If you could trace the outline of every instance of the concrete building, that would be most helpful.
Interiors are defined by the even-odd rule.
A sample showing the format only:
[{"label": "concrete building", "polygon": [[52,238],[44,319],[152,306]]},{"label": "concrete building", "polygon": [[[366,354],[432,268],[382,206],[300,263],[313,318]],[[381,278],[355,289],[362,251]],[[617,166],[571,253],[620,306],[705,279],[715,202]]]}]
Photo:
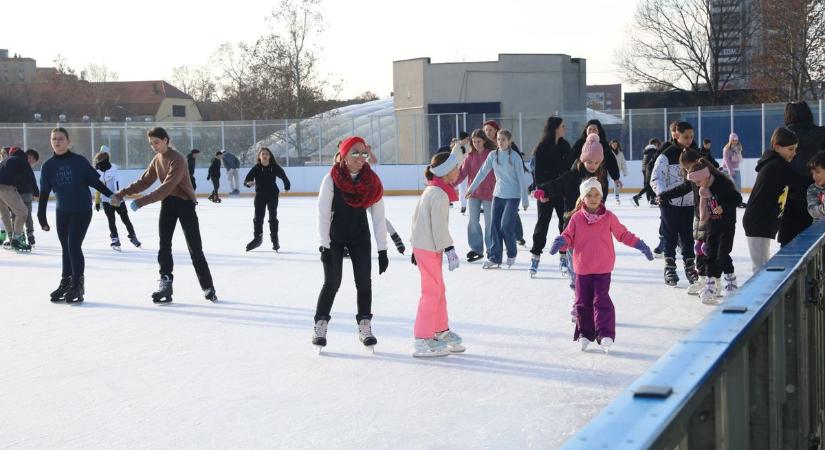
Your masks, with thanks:
[{"label": "concrete building", "polygon": [[[461,130],[469,131],[480,126],[484,119],[496,119],[513,132],[515,141],[528,150],[539,140],[546,119],[549,115],[565,112],[584,115],[586,99],[586,60],[562,54],[500,54],[497,61],[448,63],[432,63],[428,57],[393,62],[394,108],[397,122],[399,142],[414,143],[399,150],[405,155],[400,159],[415,159],[408,156],[417,152],[429,153],[444,145]],[[513,129],[518,123],[519,114],[522,114],[522,129]]]},{"label": "concrete building", "polygon": [[15,55],[9,58],[9,51],[5,49],[0,49],[0,84],[29,83],[35,80],[36,68],[36,61],[31,58],[26,58]]}]

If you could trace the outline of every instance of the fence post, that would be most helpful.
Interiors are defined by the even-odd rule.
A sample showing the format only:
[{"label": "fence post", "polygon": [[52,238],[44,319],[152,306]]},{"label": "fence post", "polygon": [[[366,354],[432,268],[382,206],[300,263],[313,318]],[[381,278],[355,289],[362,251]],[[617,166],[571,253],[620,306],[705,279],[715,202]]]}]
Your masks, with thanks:
[{"label": "fence post", "polygon": [[822,126],[823,122],[823,100],[821,99],[818,101],[819,105],[819,125]]},{"label": "fence post", "polygon": [[458,138],[459,136],[460,131],[459,126],[459,115],[457,112],[455,115],[455,137]]},{"label": "fence post", "polygon": [[124,122],[124,140],[123,138],[124,146],[124,150],[126,162],[126,168],[130,167],[129,164],[129,149],[128,142],[129,144],[128,137],[128,122]]},{"label": "fence post", "polygon": [[[486,117],[486,113],[482,113],[482,126],[483,124],[483,123],[487,121]],[[480,128],[482,128],[481,126]]]},{"label": "fence post", "polygon": [[26,150],[29,148],[27,140],[27,125],[24,121],[22,129],[23,138],[22,141],[23,149]]},{"label": "fence post", "polygon": [[[767,148],[765,145],[765,105],[763,102],[761,105],[761,138],[760,140],[761,148]],[[821,115],[820,117],[820,123],[821,121]],[[820,115],[821,113],[821,108],[820,110]]]},{"label": "fence post", "polygon": [[190,139],[190,150],[195,148],[194,143],[194,129],[191,122],[188,124],[188,128]]},{"label": "fence post", "polygon": [[90,135],[91,149],[90,147],[91,155],[91,161],[94,161],[95,149],[95,144],[94,127],[94,123],[90,121],[89,123],[90,127]]},{"label": "fence post", "polygon": [[285,119],[284,124],[284,146],[286,158],[286,165],[290,167],[289,146],[289,128],[288,119]]},{"label": "fence post", "polygon": [[221,150],[225,150],[226,149],[225,144],[225,137],[224,120],[220,122],[221,142]]},{"label": "fence post", "polygon": [[667,114],[668,116],[667,108],[663,108],[663,112],[664,134],[664,142],[668,142],[671,140],[668,127],[668,119]]},{"label": "fence post", "polygon": [[701,142],[703,137],[702,128],[702,110],[701,106],[697,106],[697,117],[698,137],[697,142]]},{"label": "fence post", "polygon": [[463,130],[466,131],[467,131],[467,113],[465,112],[461,114],[463,114]]},{"label": "fence post", "polygon": [[412,155],[416,155],[417,153],[417,135],[418,131],[417,130],[417,116],[412,116],[413,122],[413,142],[412,151],[413,149]]},{"label": "fence post", "polygon": [[322,160],[323,160],[323,149],[322,138],[323,140],[322,127],[321,120],[319,119],[317,123],[318,123],[317,129],[318,131],[318,154],[319,152],[318,164],[319,166],[324,164]]},{"label": "fence post", "polygon": [[523,145],[523,129],[522,114],[520,111],[518,115],[519,125],[519,146],[523,154],[526,152]]},{"label": "fence post", "polygon": [[732,103],[730,106],[730,133],[734,133],[734,106]]},{"label": "fence post", "polygon": [[[381,116],[379,115],[377,116],[378,126],[378,154],[377,156],[378,164],[381,164],[382,156],[382,145],[381,120]],[[396,164],[398,163],[396,160]]]},{"label": "fence post", "polygon": [[253,120],[252,123],[252,138],[253,146],[258,143],[257,142],[256,122],[256,120]]},{"label": "fence post", "polygon": [[437,142],[438,146],[436,147],[441,148],[441,121],[440,114],[436,114],[437,120],[437,137],[438,135]]},{"label": "fence post", "polygon": [[627,109],[628,121],[628,136],[629,140],[628,144],[630,148],[630,152],[631,160],[633,160],[634,145],[633,144],[633,132],[632,109]]}]

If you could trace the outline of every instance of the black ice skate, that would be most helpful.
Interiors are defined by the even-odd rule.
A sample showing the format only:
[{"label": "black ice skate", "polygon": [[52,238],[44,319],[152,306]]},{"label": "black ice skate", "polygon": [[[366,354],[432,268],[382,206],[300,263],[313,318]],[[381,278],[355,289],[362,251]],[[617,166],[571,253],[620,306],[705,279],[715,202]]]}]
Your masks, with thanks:
[{"label": "black ice skate", "polygon": [[173,291],[172,282],[173,280],[171,275],[161,275],[159,282],[159,286],[157,290],[151,294],[154,303],[159,304],[164,304],[171,303],[173,299],[172,298]]},{"label": "black ice skate", "polygon": [[85,288],[84,290],[84,277],[80,276],[75,280],[73,280],[70,289],[65,293],[64,299],[67,304],[78,304],[84,301]]},{"label": "black ice skate", "polygon": [[218,298],[214,287],[210,287],[203,290],[205,299],[210,301],[214,303],[218,301]]},{"label": "black ice skate", "polygon": [[246,250],[247,252],[259,247],[262,243],[262,238],[261,234],[258,234],[254,235],[253,240],[249,242],[246,246]]},{"label": "black ice skate", "polygon": [[60,283],[57,289],[50,293],[50,301],[53,303],[59,303],[65,301],[64,297],[66,293],[70,288],[72,283],[72,276],[61,277]]},{"label": "black ice skate", "polygon": [[131,235],[127,237],[133,245],[138,248],[140,248],[142,244],[141,243],[137,238],[136,236],[132,235]]},{"label": "black ice skate", "polygon": [[695,258],[685,258],[684,261],[685,271],[685,275],[690,284],[696,283],[699,277],[699,275],[695,265]]},{"label": "black ice skate", "polygon": [[278,252],[280,248],[279,242],[276,240],[277,241],[273,241],[272,248],[275,252]]},{"label": "black ice skate", "polygon": [[28,243],[32,248],[35,244],[35,236],[33,235],[28,235],[27,239],[28,241]]},{"label": "black ice skate", "polygon": [[667,257],[665,260],[664,278],[665,282],[668,286],[676,286],[679,280],[678,275],[676,271],[676,265],[675,258]]},{"label": "black ice skate", "polygon": [[14,250],[18,252],[31,252],[31,247],[26,241],[25,236],[21,234],[17,237],[10,240],[11,244],[10,247]]}]

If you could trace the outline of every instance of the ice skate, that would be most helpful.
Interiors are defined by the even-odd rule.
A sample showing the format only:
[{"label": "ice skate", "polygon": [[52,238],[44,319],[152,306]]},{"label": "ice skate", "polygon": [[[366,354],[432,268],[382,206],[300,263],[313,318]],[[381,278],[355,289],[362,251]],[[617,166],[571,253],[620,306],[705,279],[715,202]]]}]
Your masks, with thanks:
[{"label": "ice skate", "polygon": [[482,269],[498,269],[502,268],[500,263],[496,263],[490,260],[486,260],[482,266]]},{"label": "ice skate", "polygon": [[375,337],[372,333],[371,328],[371,319],[361,319],[358,323],[358,328],[359,340],[366,348],[369,352],[374,352],[374,347],[377,343],[377,339]]},{"label": "ice skate", "polygon": [[248,252],[254,249],[259,247],[262,243],[262,235],[260,234],[255,234],[253,238],[246,246],[246,251]]},{"label": "ice skate", "polygon": [[601,339],[600,346],[603,351],[607,354],[608,353],[610,348],[613,344],[614,343],[613,339],[609,337],[606,337]]},{"label": "ice skate", "polygon": [[172,277],[169,275],[161,275],[159,282],[159,286],[157,290],[151,294],[152,299],[155,304],[166,304],[172,302],[173,287],[172,286]]},{"label": "ice skate", "polygon": [[540,261],[540,256],[538,255],[532,255],[531,259],[531,263],[529,271],[530,275],[531,278],[535,278],[536,274],[537,274],[538,268]]},{"label": "ice skate", "polygon": [[76,280],[72,279],[72,284],[68,291],[64,294],[64,301],[68,304],[78,304],[84,301],[85,288],[84,290],[84,277],[80,275]]},{"label": "ice skate", "polygon": [[127,237],[133,245],[137,248],[140,248],[142,244],[141,243],[137,238],[136,236],[132,235],[131,235]]},{"label": "ice skate", "polygon": [[514,264],[516,260],[516,257],[508,257],[506,261],[507,268],[510,269]]},{"label": "ice skate", "polygon": [[7,234],[5,230],[0,230],[0,244],[4,244],[7,237]]},{"label": "ice skate", "polygon": [[661,238],[660,237],[659,244],[654,248],[653,252],[654,254],[654,258],[658,259],[664,257],[663,252],[663,242]]},{"label": "ice skate", "polygon": [[25,235],[21,234],[16,237],[10,239],[10,247],[17,252],[21,252],[26,253],[31,251],[31,246],[26,242]]},{"label": "ice skate", "polygon": [[50,301],[53,303],[57,303],[65,301],[64,297],[66,293],[70,288],[72,283],[72,276],[67,276],[61,278],[58,288],[50,293]]},{"label": "ice skate", "polygon": [[721,303],[717,296],[718,284],[718,279],[714,278],[708,278],[706,284],[705,288],[700,292],[700,298],[703,304],[710,305],[717,305]]},{"label": "ice skate", "polygon": [[589,345],[593,343],[594,341],[588,339],[583,336],[579,338],[579,342],[581,347],[581,352],[586,352]]},{"label": "ice skate", "polygon": [[205,299],[214,303],[218,302],[218,298],[214,287],[208,287],[210,288],[203,289],[203,291]]},{"label": "ice skate", "polygon": [[738,285],[736,277],[734,273],[724,274],[725,285],[724,288],[725,293],[728,295],[738,289]]},{"label": "ice skate", "polygon": [[415,350],[412,356],[419,358],[448,356],[450,352],[447,348],[447,346],[444,342],[433,339],[426,339],[416,338],[414,346]]},{"label": "ice skate", "polygon": [[669,257],[665,258],[664,279],[666,285],[671,286],[677,286],[679,279],[678,275],[676,272],[676,264],[674,258]]},{"label": "ice skate", "polygon": [[481,259],[483,258],[483,255],[479,254],[474,251],[471,251],[467,253],[466,258],[467,256],[467,261],[471,263]]},{"label": "ice skate", "polygon": [[616,205],[619,206],[621,205],[620,197],[618,195],[615,197],[616,203]]},{"label": "ice skate", "polygon": [[121,245],[118,237],[112,237],[111,240],[110,247],[115,251],[120,252],[121,250]]},{"label": "ice skate", "polygon": [[435,334],[435,340],[442,342],[446,345],[447,349],[450,353],[461,353],[467,350],[462,344],[463,340],[459,335],[449,330],[448,330]]},{"label": "ice skate", "polygon": [[684,266],[685,274],[686,278],[691,285],[697,281],[699,276],[695,264],[695,258],[684,258]]},{"label": "ice skate", "polygon": [[312,338],[312,343],[316,348],[316,350],[320,353],[322,349],[326,346],[327,342],[326,336],[328,324],[328,320],[318,320],[315,324],[313,333]]},{"label": "ice skate", "polygon": [[523,247],[526,246],[526,240],[522,238],[516,240],[518,245]]},{"label": "ice skate", "polygon": [[34,247],[36,241],[34,235],[29,235],[28,234],[27,239],[29,246]]},{"label": "ice skate", "polygon": [[460,210],[461,214],[464,215],[466,214],[467,208],[466,206],[462,206]]},{"label": "ice skate", "polygon": [[699,276],[698,280],[694,283],[690,285],[687,291],[688,295],[699,295],[699,294],[705,286],[707,281],[707,276]]},{"label": "ice skate", "polygon": [[272,245],[272,248],[276,253],[279,252],[280,246],[278,242],[276,241],[274,241]]},{"label": "ice skate", "polygon": [[569,267],[568,263],[567,254],[565,253],[560,253],[559,268],[560,271],[563,277],[570,277]]},{"label": "ice skate", "polygon": [[639,197],[635,195],[631,197],[635,207],[639,207]]}]

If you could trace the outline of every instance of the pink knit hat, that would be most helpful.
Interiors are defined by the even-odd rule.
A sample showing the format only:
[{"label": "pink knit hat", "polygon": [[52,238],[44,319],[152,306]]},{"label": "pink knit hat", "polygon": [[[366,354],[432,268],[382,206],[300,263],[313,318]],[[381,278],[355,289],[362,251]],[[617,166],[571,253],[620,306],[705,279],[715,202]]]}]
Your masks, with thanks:
[{"label": "pink knit hat", "polygon": [[738,135],[735,133],[731,133],[729,136],[729,141],[734,141],[734,140],[738,141],[739,139]]},{"label": "pink knit hat", "polygon": [[594,133],[587,136],[586,141],[582,148],[581,154],[579,159],[583,162],[588,160],[600,163],[604,160],[604,151],[599,139],[599,135]]}]

